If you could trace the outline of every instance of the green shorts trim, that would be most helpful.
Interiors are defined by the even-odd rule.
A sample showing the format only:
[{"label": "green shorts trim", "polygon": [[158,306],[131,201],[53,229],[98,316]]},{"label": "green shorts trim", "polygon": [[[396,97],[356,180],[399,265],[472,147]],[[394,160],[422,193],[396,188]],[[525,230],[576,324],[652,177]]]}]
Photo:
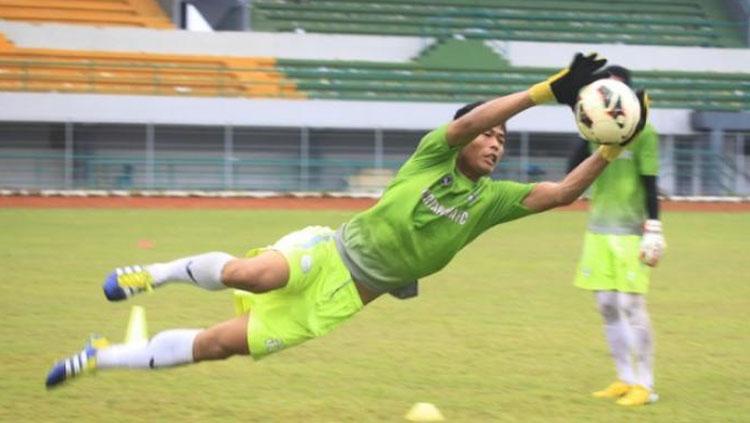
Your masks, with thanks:
[{"label": "green shorts trim", "polygon": [[261,294],[255,294],[243,291],[235,291],[235,307],[238,314],[249,314],[247,339],[251,356],[256,359],[326,334],[363,308],[360,296],[348,270],[342,261],[335,246],[334,231],[329,228],[315,226],[289,234],[268,248],[251,250],[247,256],[253,256],[268,249],[280,251],[287,259],[290,269],[289,281],[284,288]]},{"label": "green shorts trim", "polygon": [[582,255],[577,270],[574,285],[580,288],[590,290],[609,290],[623,292],[644,294],[648,292],[651,268],[642,263],[639,258],[641,237],[636,235],[619,235],[599,234],[586,232]]}]

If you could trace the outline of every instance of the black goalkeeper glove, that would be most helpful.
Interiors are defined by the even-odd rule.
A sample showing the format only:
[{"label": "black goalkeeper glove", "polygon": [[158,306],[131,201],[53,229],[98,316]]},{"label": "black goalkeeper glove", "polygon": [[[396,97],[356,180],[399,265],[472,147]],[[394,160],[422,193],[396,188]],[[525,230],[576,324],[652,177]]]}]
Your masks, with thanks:
[{"label": "black goalkeeper glove", "polygon": [[561,104],[565,104],[573,108],[577,100],[578,93],[581,88],[597,80],[610,76],[605,73],[594,73],[606,64],[606,59],[598,58],[596,53],[591,53],[585,57],[582,53],[577,53],[569,67],[553,75],[546,80],[534,85],[529,89],[529,93],[533,102],[538,105],[544,103],[554,100]]}]

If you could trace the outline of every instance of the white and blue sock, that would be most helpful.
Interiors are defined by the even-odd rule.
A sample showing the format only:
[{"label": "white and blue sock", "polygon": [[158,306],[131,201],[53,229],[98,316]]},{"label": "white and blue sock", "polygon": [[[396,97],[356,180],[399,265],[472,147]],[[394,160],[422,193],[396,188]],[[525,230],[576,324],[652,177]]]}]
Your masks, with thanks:
[{"label": "white and blue sock", "polygon": [[194,362],[193,345],[196,337],[201,329],[175,329],[161,332],[156,335],[146,343],[132,344],[116,344],[98,350],[96,354],[96,369],[122,368],[139,369],[153,369],[177,366]]},{"label": "white and blue sock", "polygon": [[165,263],[157,263],[145,266],[144,267],[153,276],[153,283],[156,287],[169,282],[181,282],[194,284],[202,288],[209,290],[219,290],[227,288],[221,281],[222,270],[227,263],[235,257],[224,252],[212,252],[179,259]]}]

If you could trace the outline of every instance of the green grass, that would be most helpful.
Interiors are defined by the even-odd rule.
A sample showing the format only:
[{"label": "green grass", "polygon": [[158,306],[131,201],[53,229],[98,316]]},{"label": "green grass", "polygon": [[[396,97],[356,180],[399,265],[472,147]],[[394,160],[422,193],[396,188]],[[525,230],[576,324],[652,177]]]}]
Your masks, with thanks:
[{"label": "green grass", "polygon": [[[128,303],[108,304],[99,290],[102,277],[114,266],[163,260],[216,249],[240,254],[249,247],[269,243],[288,232],[309,224],[338,225],[350,212],[119,210],[0,210],[0,311],[0,421],[206,421],[329,422],[400,421],[410,405],[421,400],[437,404],[449,421],[552,422],[720,422],[745,421],[750,415],[750,287],[748,255],[749,214],[668,213],[664,218],[670,251],[654,275],[649,301],[657,338],[657,385],[662,401],[642,409],[623,409],[607,401],[590,399],[587,393],[612,381],[613,370],[591,295],[574,288],[571,281],[582,241],[585,213],[555,212],[504,225],[479,238],[442,272],[423,281],[421,297],[409,301],[381,298],[332,334],[258,362],[243,358],[161,371],[106,371],[48,392],[42,383],[52,361],[77,350],[92,330],[122,340],[131,304],[145,305],[151,333],[174,327],[202,327],[233,316],[230,294],[210,293],[186,286],[171,286]],[[138,239],[153,239],[156,248],[146,250],[137,248]]]}]

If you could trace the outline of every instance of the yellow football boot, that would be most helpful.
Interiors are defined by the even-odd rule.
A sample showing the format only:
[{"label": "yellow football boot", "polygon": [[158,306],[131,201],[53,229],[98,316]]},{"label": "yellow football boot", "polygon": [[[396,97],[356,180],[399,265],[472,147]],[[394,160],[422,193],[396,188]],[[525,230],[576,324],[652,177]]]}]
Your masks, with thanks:
[{"label": "yellow football boot", "polygon": [[598,398],[605,398],[614,399],[622,397],[629,393],[631,386],[626,383],[619,380],[614,382],[607,387],[605,389],[593,392],[591,396]]},{"label": "yellow football boot", "polygon": [[658,401],[658,396],[656,393],[642,385],[634,385],[628,392],[628,393],[616,401],[616,404],[624,406],[640,406],[652,403]]},{"label": "yellow football boot", "polygon": [[116,269],[108,275],[103,285],[103,290],[106,297],[109,301],[119,301],[124,300],[140,292],[149,291],[153,290],[153,277],[146,269],[141,266],[136,265]]}]

